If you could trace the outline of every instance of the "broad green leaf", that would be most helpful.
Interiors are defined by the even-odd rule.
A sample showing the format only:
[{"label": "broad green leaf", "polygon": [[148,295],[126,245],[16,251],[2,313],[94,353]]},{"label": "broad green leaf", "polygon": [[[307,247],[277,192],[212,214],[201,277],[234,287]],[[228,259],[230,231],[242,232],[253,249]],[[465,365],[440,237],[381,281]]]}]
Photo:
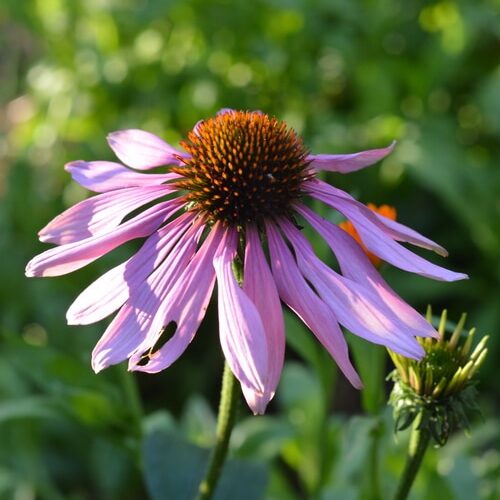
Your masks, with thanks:
[{"label": "broad green leaf", "polygon": [[[178,435],[159,431],[155,431],[145,436],[143,444],[144,468],[144,474],[147,487],[152,500],[163,500],[167,499],[188,500],[195,498],[200,483],[204,476],[211,450],[201,448],[188,442]],[[267,480],[266,468],[262,465],[240,460],[229,460],[225,465],[215,495],[215,500],[231,499],[236,498],[243,500],[257,500],[263,498]]]},{"label": "broad green leaf", "polygon": [[170,498],[180,500],[190,500],[196,497],[196,493],[200,482],[203,477],[209,456],[209,450],[200,448],[186,441],[178,435],[158,431],[154,431],[146,436],[143,443],[144,478],[152,500],[164,500]]},{"label": "broad green leaf", "polygon": [[181,419],[181,423],[184,435],[190,441],[201,446],[210,446],[213,442],[215,437],[216,421],[215,415],[205,399],[198,396],[192,396],[186,403]]},{"label": "broad green leaf", "polygon": [[312,365],[315,365],[317,358],[317,342],[312,334],[296,315],[287,310],[284,315],[285,319],[286,328],[287,342],[295,351]]},{"label": "broad green leaf", "polygon": [[0,401],[0,424],[9,420],[29,418],[54,418],[58,416],[57,409],[54,404],[53,398],[42,396],[28,396],[15,399]]},{"label": "broad green leaf", "polygon": [[385,366],[387,358],[386,350],[381,346],[371,344],[360,338],[353,335],[349,337],[349,345],[353,354],[357,369],[361,377],[363,384],[363,388],[361,392],[361,396],[363,408],[366,412],[377,415],[385,401]]},{"label": "broad green leaf", "polygon": [[252,417],[246,419],[238,424],[233,431],[232,440],[235,456],[243,458],[256,458],[266,460],[271,460],[280,454],[283,447],[286,442],[293,438],[294,434],[293,426],[282,417],[263,416],[258,418]]},{"label": "broad green leaf", "polygon": [[455,460],[451,469],[447,472],[445,477],[455,496],[456,500],[468,500],[475,497],[480,488],[479,487],[479,481],[477,476],[474,472],[473,464],[469,457],[459,456]]}]

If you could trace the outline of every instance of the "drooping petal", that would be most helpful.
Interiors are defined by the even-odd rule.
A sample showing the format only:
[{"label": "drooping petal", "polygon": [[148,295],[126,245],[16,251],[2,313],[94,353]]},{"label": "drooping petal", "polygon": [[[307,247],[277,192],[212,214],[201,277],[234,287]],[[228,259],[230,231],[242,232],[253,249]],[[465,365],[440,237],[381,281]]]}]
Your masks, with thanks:
[{"label": "drooping petal", "polygon": [[159,204],[120,225],[119,227],[108,232],[79,241],[50,249],[32,259],[27,265],[25,273],[27,277],[42,276],[58,276],[74,271],[83,267],[109,252],[123,243],[132,239],[149,236],[153,232],[172,215],[183,206],[182,200],[174,199]]},{"label": "drooping petal", "polygon": [[245,386],[242,387],[246,399],[255,413],[262,414],[277,388],[283,367],[285,350],[285,331],[283,315],[279,296],[274,279],[268,265],[262,248],[257,229],[252,225],[247,225],[244,270],[243,289],[255,306],[261,318],[266,318],[263,323],[267,344],[268,357],[267,392],[262,395]]},{"label": "drooping petal", "polygon": [[351,154],[338,154],[334,155],[326,154],[308,155],[307,160],[311,161],[310,166],[317,171],[323,170],[344,173],[348,173],[362,169],[375,163],[382,159],[391,153],[395,146],[396,142],[394,140],[389,146],[385,148],[369,150]]},{"label": "drooping petal", "polygon": [[[215,282],[215,272],[211,263],[220,242],[223,231],[220,224],[215,224],[211,229],[207,238],[192,260],[183,268],[182,272],[170,287],[155,316],[144,341],[133,353],[129,361],[129,370],[141,371],[155,373],[168,367],[182,354],[194,337],[205,315]],[[158,350],[152,352],[161,335],[161,330],[173,322],[176,326],[175,331],[169,340]]]},{"label": "drooping petal", "polygon": [[144,281],[131,283],[132,288],[130,297],[110,324],[94,349],[92,356],[92,368],[97,372],[109,366],[120,362],[139,352],[138,363],[144,351],[151,348],[155,341],[143,349],[138,348],[150,339],[156,339],[167,325],[163,323],[162,311],[171,302],[166,299],[169,292],[176,284],[181,275],[189,265],[196,250],[197,243],[205,225],[200,222],[195,222],[161,264]]},{"label": "drooping petal", "polygon": [[60,214],[39,231],[39,239],[43,242],[48,242],[63,245],[79,241],[108,232],[117,227],[126,215],[149,202],[171,193],[174,188],[162,185],[136,188],[129,188],[102,194],[83,200]]},{"label": "drooping petal", "polygon": [[171,165],[183,165],[183,162],[178,158],[189,158],[188,154],[178,150],[153,134],[139,129],[129,129],[110,133],[107,138],[108,143],[118,157],[124,164],[137,169],[149,169],[160,166]]},{"label": "drooping petal", "polygon": [[353,333],[374,343],[385,345],[395,351],[412,358],[421,358],[424,354],[423,349],[414,337],[415,333],[400,321],[393,312],[368,289],[353,281],[339,275],[317,258],[305,237],[287,220],[281,218],[280,226],[294,249],[298,267],[307,280],[313,285],[319,295],[332,310],[340,323]]},{"label": "drooping petal", "polygon": [[347,200],[358,209],[365,218],[367,218],[387,235],[395,240],[409,243],[435,252],[442,256],[447,256],[448,252],[443,247],[412,229],[396,221],[377,213],[358,201],[349,194],[322,181],[308,182],[306,186],[327,195]]},{"label": "drooping petal", "polygon": [[291,253],[276,227],[271,223],[266,223],[266,231],[268,240],[272,271],[280,297],[304,322],[328,351],[339,367],[354,387],[361,388],[362,384],[360,379],[349,359],[347,344],[331,309],[320,299],[303,278]]},{"label": "drooping petal", "polygon": [[[384,225],[384,231],[398,241],[408,242],[417,246],[431,250],[444,257],[448,255],[447,250],[433,241],[425,237],[416,231],[396,221],[384,216],[384,215],[373,212],[373,215]],[[367,215],[367,212],[362,211]]]},{"label": "drooping petal", "polygon": [[69,172],[74,180],[82,186],[94,192],[102,193],[114,190],[132,187],[156,185],[181,177],[176,173],[157,174],[146,174],[133,171],[118,163],[105,161],[94,161],[90,162],[82,161],[74,161],[65,165],[65,170]]},{"label": "drooping petal", "polygon": [[[238,239],[238,233],[230,227],[226,232],[214,259],[214,267],[216,271],[218,286],[219,329],[221,346],[225,357],[233,373],[244,387],[267,399],[270,393],[268,385],[269,356],[266,335],[261,317],[258,310],[249,297],[239,285],[234,275],[232,267],[236,252]],[[259,406],[251,409],[256,413],[264,410]],[[255,403],[252,397],[248,404]],[[268,399],[263,406],[267,405]]]},{"label": "drooping petal", "polygon": [[121,307],[129,297],[133,289],[143,282],[158,266],[166,257],[194,220],[195,215],[189,212],[180,216],[165,226],[161,228],[148,238],[139,251],[126,261],[107,272],[86,288],[77,298],[69,308],[66,315],[68,324],[90,324],[101,320]]},{"label": "drooping petal", "polygon": [[451,271],[431,263],[407,249],[392,239],[391,233],[381,228],[377,222],[382,223],[382,219],[375,217],[371,211],[367,209],[370,213],[365,212],[363,205],[350,199],[332,194],[327,192],[326,184],[321,183],[321,188],[317,188],[318,183],[308,182],[307,188],[311,196],[331,206],[339,211],[353,223],[357,231],[368,250],[382,259],[401,269],[433,279],[447,281],[454,281],[468,278],[465,274]]},{"label": "drooping petal", "polygon": [[337,258],[343,275],[370,288],[397,316],[407,327],[412,329],[417,336],[425,337],[430,336],[437,337],[437,333],[430,323],[392,290],[372,264],[367,256],[357,243],[347,232],[316,214],[304,205],[296,205],[296,209],[313,227],[325,240]]}]

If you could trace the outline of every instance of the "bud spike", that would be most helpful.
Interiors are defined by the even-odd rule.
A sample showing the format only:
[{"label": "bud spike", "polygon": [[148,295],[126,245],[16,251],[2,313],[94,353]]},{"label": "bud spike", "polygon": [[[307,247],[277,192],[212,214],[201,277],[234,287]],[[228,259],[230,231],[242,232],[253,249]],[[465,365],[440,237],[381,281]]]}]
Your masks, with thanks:
[{"label": "bud spike", "polygon": [[425,315],[427,321],[432,324],[432,307],[429,303],[427,306],[426,315],[426,317]]},{"label": "bud spike", "polygon": [[469,332],[469,333],[463,346],[461,350],[461,355],[466,357],[470,350],[475,333],[476,329],[472,328]]},{"label": "bud spike", "polygon": [[426,394],[430,393],[433,385],[433,373],[431,370],[427,370],[429,371],[424,372],[425,381],[424,386],[424,393]]},{"label": "bud spike", "polygon": [[413,366],[409,366],[408,372],[409,378],[409,382],[411,386],[415,391],[415,392],[420,393],[420,382],[419,382],[417,374],[416,374]]},{"label": "bud spike", "polygon": [[474,365],[474,361],[470,359],[464,367],[462,367],[462,373],[463,383],[470,379],[470,373]]},{"label": "bud spike", "polygon": [[483,364],[484,360],[485,359],[488,352],[488,348],[485,348],[481,353],[477,359],[475,360],[474,365],[470,372],[469,377],[470,379],[474,375],[481,366]]},{"label": "bud spike", "polygon": [[436,398],[440,396],[443,391],[446,387],[447,383],[447,381],[446,377],[442,377],[441,379],[434,389],[432,393],[432,396]]},{"label": "bud spike", "polygon": [[460,318],[460,319],[455,328],[449,341],[449,345],[451,348],[455,348],[460,337],[467,317],[467,313],[463,313]]},{"label": "bud spike", "polygon": [[470,359],[475,360],[483,353],[481,352],[484,348],[489,338],[488,334],[487,336],[483,337],[477,345],[474,350],[470,356]]},{"label": "bud spike", "polygon": [[444,309],[441,315],[439,324],[438,329],[438,331],[440,335],[440,342],[444,342],[445,333],[446,329],[447,315],[447,311],[448,310]]}]

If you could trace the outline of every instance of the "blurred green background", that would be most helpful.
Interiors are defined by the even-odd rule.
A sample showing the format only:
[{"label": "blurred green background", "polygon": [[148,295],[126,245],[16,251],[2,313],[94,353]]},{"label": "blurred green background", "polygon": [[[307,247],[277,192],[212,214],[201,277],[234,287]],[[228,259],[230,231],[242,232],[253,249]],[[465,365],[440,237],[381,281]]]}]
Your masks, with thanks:
[{"label": "blurred green background", "polygon": [[[334,0],[176,0],[2,0],[0,14],[0,498],[31,499],[143,498],[155,488],[148,479],[148,454],[140,458],[141,414],[147,415],[146,429],[172,428],[201,445],[210,445],[222,363],[213,307],[195,341],[180,361],[158,376],[129,376],[122,365],[95,376],[89,367],[90,351],[106,324],[69,328],[64,313],[77,294],[103,271],[128,256],[131,248],[118,250],[87,268],[65,277],[41,280],[24,278],[24,266],[31,257],[48,247],[37,242],[36,232],[62,210],[89,195],[63,171],[64,163],[78,159],[114,159],[104,139],[108,132],[125,128],[144,128],[176,144],[197,120],[213,115],[219,108],[258,109],[284,120],[302,135],[313,153],[350,152],[383,146],[397,138],[397,151],[376,167],[348,176],[331,174],[327,179],[363,201],[396,205],[399,220],[444,245],[451,254],[447,260],[425,255],[436,262],[470,275],[470,281],[448,284],[431,281],[389,268],[383,271],[398,292],[422,312],[430,302],[437,311],[445,306],[455,320],[463,310],[469,313],[468,325],[490,335],[490,354],[480,374],[481,406],[485,417],[476,421],[469,439],[460,437],[439,453],[433,452],[413,498],[500,498],[499,411],[500,224],[500,1]],[[394,443],[387,411],[374,418],[374,406],[335,378],[331,362],[293,319],[288,317],[291,361],[268,417],[244,418],[235,436],[234,455],[262,460],[269,464],[265,498],[358,498],[354,485],[363,483],[363,458],[368,452],[362,438],[381,424],[385,430],[380,472],[385,492],[400,472],[405,441]],[[381,348],[362,346],[367,359],[380,356]],[[362,355],[357,355],[358,368],[366,372]],[[336,458],[351,454],[343,466]],[[359,414],[347,423],[345,414]],[[317,241],[319,252],[331,259]],[[312,444],[324,444],[321,453]],[[140,476],[146,470],[146,487]]]}]

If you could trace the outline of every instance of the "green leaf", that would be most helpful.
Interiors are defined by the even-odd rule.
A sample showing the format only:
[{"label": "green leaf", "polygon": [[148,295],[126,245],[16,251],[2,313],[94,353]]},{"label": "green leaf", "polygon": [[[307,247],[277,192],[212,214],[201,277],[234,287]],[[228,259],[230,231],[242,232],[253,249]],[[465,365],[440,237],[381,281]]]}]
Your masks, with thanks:
[{"label": "green leaf", "polygon": [[15,475],[11,468],[0,467],[0,498],[12,498],[13,494],[12,491],[14,488],[16,480]]},{"label": "green leaf", "polygon": [[195,498],[198,486],[203,476],[209,455],[209,451],[198,447],[187,442],[179,436],[156,431],[146,436],[143,444],[144,470],[146,485],[152,500],[162,500],[169,498],[180,500],[189,500]]},{"label": "green leaf", "polygon": [[379,346],[371,344],[358,337],[352,335],[349,339],[349,343],[355,362],[363,383],[363,388],[361,392],[363,409],[368,412],[373,414],[377,414],[384,403],[385,371],[385,365],[387,357],[386,350]]},{"label": "green leaf", "polygon": [[[144,468],[145,480],[147,488],[152,500],[163,500],[167,499],[188,500],[195,498],[200,483],[204,476],[211,450],[201,448],[188,442],[178,435],[157,430],[147,435],[143,443]],[[262,465],[240,460],[228,460],[225,464],[214,498],[216,500],[237,498],[241,500],[256,500],[263,497],[267,481],[267,469]]]},{"label": "green leaf", "polygon": [[477,477],[474,473],[471,461],[468,457],[460,456],[455,459],[452,469],[446,474],[447,481],[454,493],[456,500],[467,500],[476,497],[479,490],[479,482]]},{"label": "green leaf", "polygon": [[287,363],[284,368],[281,383],[277,395],[280,406],[284,409],[288,419],[294,431],[293,439],[286,442],[282,452],[282,457],[289,466],[296,470],[305,487],[311,495],[319,487],[324,472],[323,468],[325,463],[323,450],[330,445],[325,438],[325,404],[321,384],[315,373],[309,368],[297,363]]},{"label": "green leaf", "polygon": [[93,389],[73,388],[66,387],[61,393],[65,396],[60,398],[60,404],[63,410],[86,426],[101,428],[110,425],[115,425],[124,424],[124,422],[120,421],[121,413],[116,411],[116,404],[104,395]]},{"label": "green leaf", "polygon": [[371,435],[375,426],[378,425],[378,419],[371,417],[353,417],[344,427],[341,448],[338,456],[341,457],[335,470],[330,486],[341,487],[348,487],[359,486],[366,474],[366,464],[367,458],[372,441]]},{"label": "green leaf", "polygon": [[297,316],[290,311],[286,310],[284,314],[287,338],[287,342],[295,351],[312,365],[315,366],[317,359],[317,343],[314,338]]},{"label": "green leaf", "polygon": [[57,412],[54,407],[52,398],[41,396],[30,396],[17,399],[8,400],[0,403],[0,423],[10,420],[24,418],[54,418],[57,416]]},{"label": "green leaf", "polygon": [[342,499],[343,500],[358,500],[359,496],[357,488],[353,486],[333,486],[324,489],[320,496],[320,500]]},{"label": "green leaf", "polygon": [[234,459],[228,461],[222,473],[218,487],[214,496],[214,500],[228,500],[232,499],[245,500],[259,500],[264,498],[264,494],[267,484],[267,469],[265,465],[247,461]]},{"label": "green leaf", "polygon": [[248,418],[236,426],[233,432],[234,440],[239,443],[237,449],[233,451],[238,457],[259,458],[259,459],[270,460],[280,454],[284,444],[294,436],[294,431],[289,422],[282,418],[265,416],[257,418],[253,417]]},{"label": "green leaf", "polygon": [[184,434],[189,440],[201,446],[210,446],[215,437],[216,423],[216,419],[214,414],[207,401],[199,396],[192,396],[187,402],[182,414],[181,423]]},{"label": "green leaf", "polygon": [[164,410],[158,410],[146,416],[142,421],[142,425],[144,434],[148,435],[154,432],[167,432],[174,433],[178,431],[176,422],[174,418],[171,414]]},{"label": "green leaf", "polygon": [[287,363],[284,368],[280,385],[277,395],[279,401],[285,410],[290,411],[294,411],[303,413],[304,417],[309,416],[314,420],[323,409],[323,405],[321,389],[318,379],[311,370],[298,363]]}]

